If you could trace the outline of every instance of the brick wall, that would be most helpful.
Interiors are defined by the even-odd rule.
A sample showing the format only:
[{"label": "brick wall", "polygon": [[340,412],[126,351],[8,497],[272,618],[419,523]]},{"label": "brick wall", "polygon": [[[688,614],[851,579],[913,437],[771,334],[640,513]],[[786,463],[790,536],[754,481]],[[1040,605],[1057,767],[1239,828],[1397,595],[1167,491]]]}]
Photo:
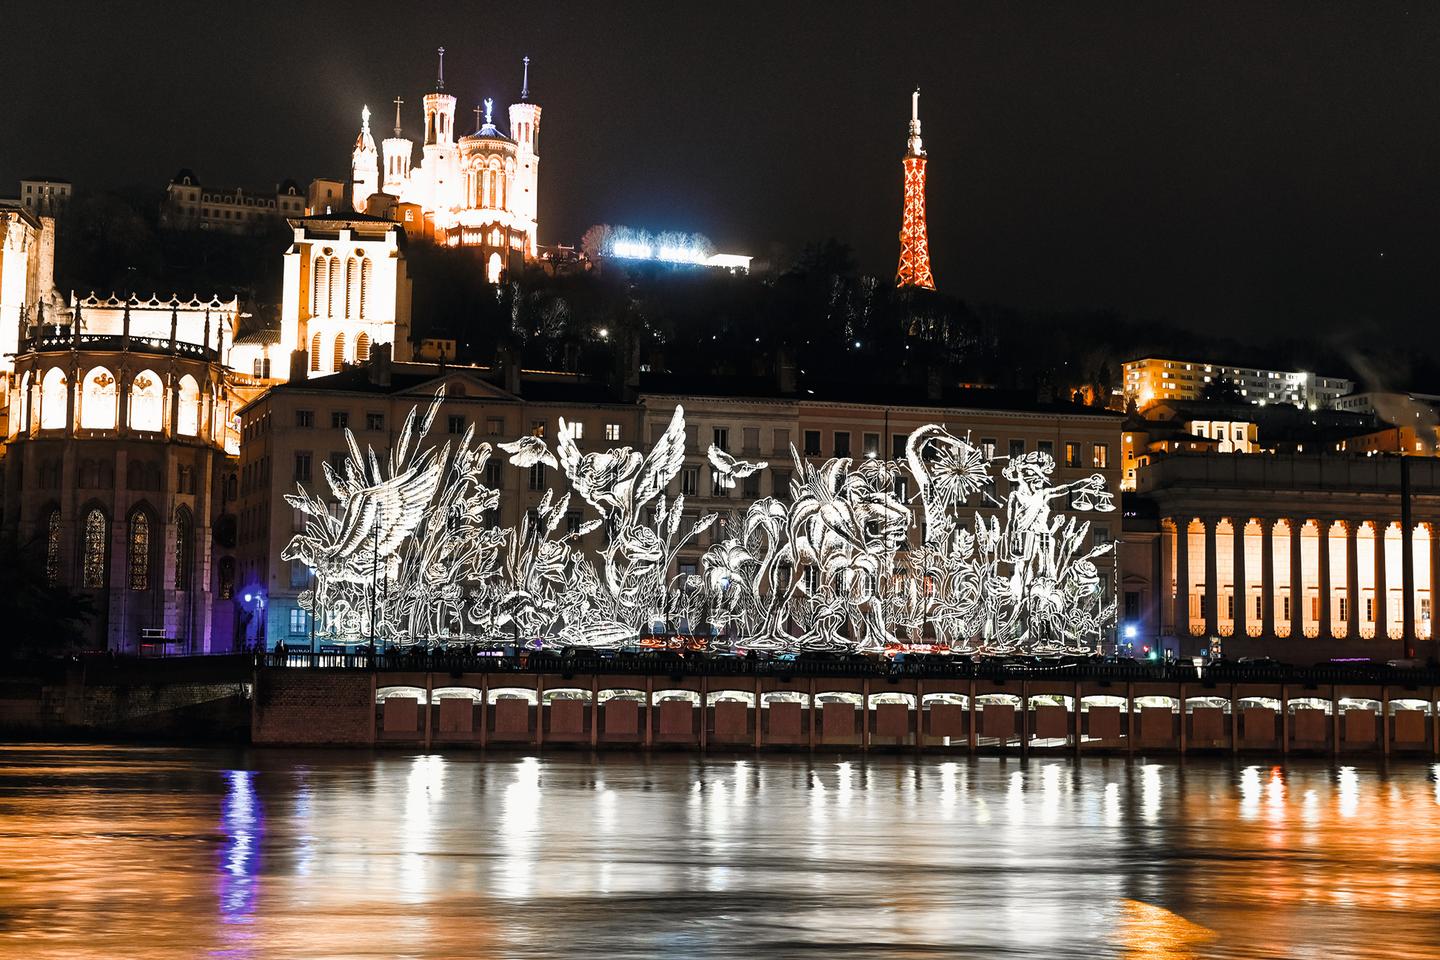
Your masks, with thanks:
[{"label": "brick wall", "polygon": [[256,682],[252,739],[255,744],[370,744],[372,740],[375,711],[372,675],[356,671],[260,671]]}]

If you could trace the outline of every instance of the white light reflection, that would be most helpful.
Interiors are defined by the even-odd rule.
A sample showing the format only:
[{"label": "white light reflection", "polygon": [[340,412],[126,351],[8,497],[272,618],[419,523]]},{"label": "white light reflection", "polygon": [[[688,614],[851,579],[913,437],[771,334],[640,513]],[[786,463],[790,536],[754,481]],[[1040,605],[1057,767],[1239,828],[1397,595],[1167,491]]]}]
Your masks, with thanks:
[{"label": "white light reflection", "polygon": [[1339,810],[1342,817],[1353,818],[1357,813],[1359,802],[1359,782],[1356,768],[1352,766],[1342,766],[1338,773],[1339,797]]},{"label": "white light reflection", "polygon": [[539,841],[537,830],[539,824],[542,795],[540,783],[540,761],[534,757],[524,757],[514,768],[515,779],[503,791],[501,806],[502,821],[497,836],[504,854],[497,866],[499,881],[494,888],[516,898],[527,898],[534,893],[534,875],[533,865]]},{"label": "white light reflection", "polygon": [[1161,767],[1157,764],[1147,764],[1142,767],[1142,805],[1141,810],[1142,820],[1149,825],[1157,822],[1161,803],[1162,786],[1160,776]]},{"label": "white light reflection", "polygon": [[1435,804],[1440,805],[1440,764],[1436,764],[1432,766],[1431,772],[1434,785]]},{"label": "white light reflection", "polygon": [[1010,776],[1006,799],[1007,815],[1012,822],[1019,824],[1025,822],[1024,788],[1023,771],[1015,771]]},{"label": "white light reflection", "polygon": [[839,807],[848,807],[852,798],[854,773],[850,761],[842,761],[836,764],[837,770],[837,798]]},{"label": "white light reflection", "polygon": [[407,892],[423,893],[429,879],[426,860],[434,841],[435,820],[434,805],[442,795],[445,772],[445,759],[438,755],[414,756],[407,778],[402,823],[402,850],[399,862],[400,873],[399,886]]},{"label": "white light reflection", "polygon": [[1258,815],[1260,798],[1263,791],[1258,766],[1248,766],[1242,771],[1240,784],[1241,802],[1240,814],[1243,819],[1253,819]]},{"label": "white light reflection", "polygon": [[1118,826],[1121,818],[1120,783],[1111,781],[1105,785],[1102,805],[1106,826]]}]

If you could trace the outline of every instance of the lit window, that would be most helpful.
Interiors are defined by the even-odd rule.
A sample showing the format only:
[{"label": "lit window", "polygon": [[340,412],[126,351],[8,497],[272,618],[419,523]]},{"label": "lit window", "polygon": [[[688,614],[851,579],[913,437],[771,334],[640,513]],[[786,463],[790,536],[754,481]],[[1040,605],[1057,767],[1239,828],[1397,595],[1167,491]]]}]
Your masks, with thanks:
[{"label": "lit window", "polygon": [[576,421],[569,425],[571,426],[572,437],[577,440],[583,439],[584,435],[584,423]]},{"label": "lit window", "polygon": [[60,549],[61,515],[59,508],[50,510],[47,520],[46,529],[47,533],[46,554],[46,574],[48,583],[54,585],[59,582],[60,574]]},{"label": "lit window", "polygon": [[128,581],[131,590],[144,591],[149,589],[150,573],[150,523],[148,515],[142,511],[136,511],[130,518],[128,542]]},{"label": "lit window", "polygon": [[103,589],[106,584],[106,573],[108,553],[109,527],[105,514],[98,507],[90,510],[86,517],[84,529],[83,584],[86,589]]},{"label": "lit window", "polygon": [[607,441],[617,441],[621,440],[621,426],[617,423],[606,423],[604,430],[604,436]]},{"label": "lit window", "polygon": [[1092,447],[1093,456],[1092,457],[1093,466],[1098,469],[1104,469],[1108,468],[1108,444],[1104,443],[1095,443]]}]

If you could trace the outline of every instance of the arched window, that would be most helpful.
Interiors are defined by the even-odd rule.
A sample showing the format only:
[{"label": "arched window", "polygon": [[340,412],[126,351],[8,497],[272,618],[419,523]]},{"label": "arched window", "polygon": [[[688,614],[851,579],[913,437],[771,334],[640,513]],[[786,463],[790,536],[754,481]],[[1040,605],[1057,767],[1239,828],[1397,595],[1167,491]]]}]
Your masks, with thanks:
[{"label": "arched window", "polygon": [[46,572],[47,582],[52,586],[59,583],[60,575],[60,553],[61,513],[59,507],[53,507],[48,513],[46,520]]},{"label": "arched window", "polygon": [[88,589],[105,589],[107,578],[109,535],[109,523],[105,513],[98,507],[93,507],[87,512],[83,527],[83,561],[82,566],[83,586]]},{"label": "arched window", "polygon": [[85,376],[81,398],[80,421],[81,427],[87,429],[112,429],[116,426],[117,406],[117,382],[112,373],[104,367],[92,368]]},{"label": "arched window", "polygon": [[327,290],[326,316],[334,316],[336,307],[340,305],[343,292],[338,290],[341,279],[339,257],[331,256],[329,260],[329,284]]},{"label": "arched window", "polygon": [[498,252],[492,252],[488,260],[487,275],[487,279],[489,283],[496,284],[500,283],[503,266],[501,257]]},{"label": "arched window", "polygon": [[197,381],[191,375],[187,374],[181,378],[178,387],[178,406],[176,430],[180,435],[193,436],[198,433],[200,414],[200,393]]},{"label": "arched window", "polygon": [[163,422],[164,392],[160,376],[153,371],[147,369],[136,375],[131,382],[129,424],[132,430],[144,432],[161,432]]},{"label": "arched window", "polygon": [[323,292],[328,289],[328,262],[323,256],[316,258],[314,266],[314,273],[311,314],[318,315],[323,301]]},{"label": "arched window", "polygon": [[363,332],[358,335],[356,343],[356,356],[357,362],[363,362],[368,360],[370,355],[370,340],[369,335]]},{"label": "arched window", "polygon": [[42,378],[40,390],[40,429],[64,429],[67,425],[67,382],[64,372],[58,367],[51,367]]},{"label": "arched window", "polygon": [[337,371],[341,370],[345,362],[345,336],[343,332],[336,335],[333,350],[333,369]]},{"label": "arched window", "polygon": [[369,316],[369,302],[371,294],[372,280],[372,259],[367,257],[360,260],[360,282],[359,315],[362,319]]},{"label": "arched window", "polygon": [[321,361],[322,339],[320,334],[316,333],[311,339],[309,365],[310,372],[315,373],[321,370]]},{"label": "arched window", "polygon": [[174,578],[174,588],[178,591],[190,591],[193,575],[193,521],[188,509],[182,508],[176,513],[174,552],[175,573]]},{"label": "arched window", "polygon": [[33,401],[31,395],[31,372],[27,369],[22,375],[20,383],[20,403],[24,405],[19,408],[19,417],[12,416],[11,424],[12,434],[22,429],[27,429],[30,425],[30,421],[33,417]]},{"label": "arched window", "polygon": [[345,288],[345,314],[347,318],[354,315],[354,311],[358,308],[359,292],[358,288],[359,280],[355,258],[351,257],[346,259]]},{"label": "arched window", "polygon": [[128,548],[128,582],[130,590],[143,591],[148,590],[150,586],[151,548],[151,525],[148,513],[142,510],[137,510],[130,515],[127,540]]}]

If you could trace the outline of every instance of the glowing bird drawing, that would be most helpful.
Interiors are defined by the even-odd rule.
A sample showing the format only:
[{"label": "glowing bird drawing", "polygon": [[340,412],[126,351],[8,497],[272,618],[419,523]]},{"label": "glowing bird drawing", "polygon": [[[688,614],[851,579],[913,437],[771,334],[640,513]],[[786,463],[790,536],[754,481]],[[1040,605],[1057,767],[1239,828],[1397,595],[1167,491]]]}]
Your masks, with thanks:
[{"label": "glowing bird drawing", "polygon": [[725,489],[733,489],[736,485],[736,481],[752,475],[768,467],[768,461],[752,462],[740,460],[713,444],[709,448],[707,454],[717,485]]}]

